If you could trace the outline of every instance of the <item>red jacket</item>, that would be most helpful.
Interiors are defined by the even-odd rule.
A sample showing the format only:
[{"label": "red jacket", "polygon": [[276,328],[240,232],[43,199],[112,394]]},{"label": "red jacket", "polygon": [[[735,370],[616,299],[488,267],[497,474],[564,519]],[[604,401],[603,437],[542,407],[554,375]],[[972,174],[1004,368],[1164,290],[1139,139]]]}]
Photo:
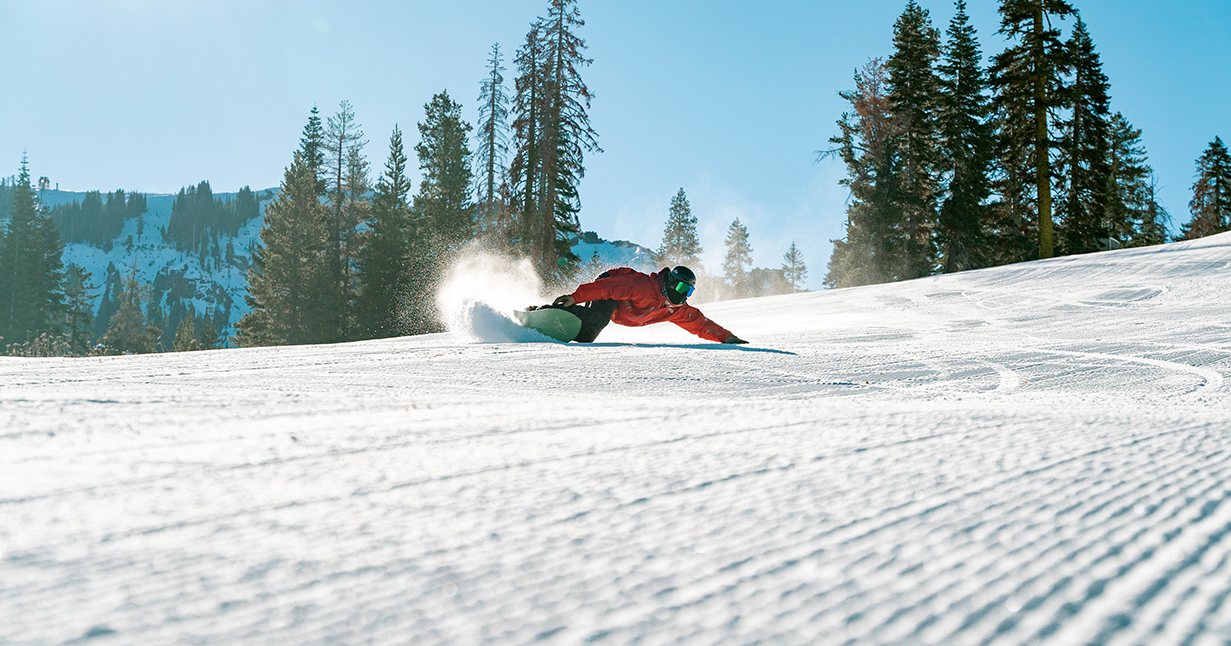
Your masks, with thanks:
[{"label": "red jacket", "polygon": [[650,275],[625,267],[608,270],[609,277],[580,285],[571,296],[579,303],[608,299],[618,301],[612,320],[616,324],[635,327],[661,322],[671,322],[697,336],[716,342],[722,342],[733,334],[708,318],[696,308],[687,304],[674,305],[662,294],[667,268]]}]

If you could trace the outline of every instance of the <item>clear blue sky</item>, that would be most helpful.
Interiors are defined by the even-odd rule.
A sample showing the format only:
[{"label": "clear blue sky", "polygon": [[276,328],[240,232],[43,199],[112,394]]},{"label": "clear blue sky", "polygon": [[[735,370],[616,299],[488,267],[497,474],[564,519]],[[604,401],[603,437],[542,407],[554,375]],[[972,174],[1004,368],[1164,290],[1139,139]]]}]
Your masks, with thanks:
[{"label": "clear blue sky", "polygon": [[[164,194],[205,179],[218,191],[277,186],[313,104],[331,115],[341,100],[350,100],[370,142],[366,150],[375,170],[382,168],[392,127],[398,122],[413,146],[426,100],[446,88],[472,121],[488,49],[497,41],[510,56],[548,0],[334,1],[0,0],[0,56],[8,72],[0,117],[0,175],[13,174],[27,150],[32,173],[72,190],[130,190]],[[832,239],[842,235],[846,191],[836,184],[844,172],[838,162],[814,163],[814,151],[825,147],[844,106],[836,93],[851,88],[852,71],[872,57],[890,54],[892,25],[906,1],[580,0],[591,65],[583,75],[596,97],[590,115],[605,153],[590,156],[581,188],[583,229],[657,247],[671,196],[683,186],[700,222],[707,266],[717,270],[726,229],[736,216],[748,226],[758,266],[778,266],[792,239],[804,251],[813,288],[820,286]],[[1092,34],[1112,84],[1113,106],[1144,132],[1144,142],[1163,185],[1162,198],[1177,222],[1187,222],[1194,161],[1214,136],[1231,137],[1231,70],[1226,45],[1231,28],[1231,2],[1221,0],[1160,3],[1141,0],[1075,0]],[[969,9],[986,56],[1004,49],[993,0],[971,0]],[[942,32],[953,12],[952,2],[923,0]]]}]

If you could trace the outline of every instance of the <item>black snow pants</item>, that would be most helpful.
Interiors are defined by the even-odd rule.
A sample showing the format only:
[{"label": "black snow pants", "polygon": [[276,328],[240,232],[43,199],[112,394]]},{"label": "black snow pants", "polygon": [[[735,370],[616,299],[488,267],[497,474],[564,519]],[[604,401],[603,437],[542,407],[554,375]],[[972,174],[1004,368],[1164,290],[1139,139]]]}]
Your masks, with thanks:
[{"label": "black snow pants", "polygon": [[[566,308],[560,308],[575,314],[582,322],[582,326],[574,341],[582,343],[593,342],[598,335],[610,322],[617,305],[617,301],[608,299],[588,302],[584,305],[573,305]],[[608,272],[603,272],[595,280],[609,277]]]},{"label": "black snow pants", "polygon": [[588,343],[594,341],[597,336],[610,322],[617,305],[617,301],[608,299],[588,302],[584,305],[573,305],[563,309],[572,313],[582,320],[582,326],[574,340],[581,343]]}]

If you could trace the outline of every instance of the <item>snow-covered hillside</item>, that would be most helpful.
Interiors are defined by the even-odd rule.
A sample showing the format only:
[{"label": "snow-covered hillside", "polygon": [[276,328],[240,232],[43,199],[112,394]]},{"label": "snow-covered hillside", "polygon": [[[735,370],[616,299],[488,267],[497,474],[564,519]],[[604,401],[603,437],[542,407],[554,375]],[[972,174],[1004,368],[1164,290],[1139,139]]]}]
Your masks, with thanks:
[{"label": "snow-covered hillside", "polygon": [[[251,250],[259,246],[265,206],[273,199],[277,189],[258,191],[259,215],[242,225],[234,237],[223,235],[223,248],[229,243],[235,251],[235,260],[230,262],[179,250],[163,239],[162,231],[168,227],[176,195],[152,194],[146,196],[147,210],[140,220],[133,218],[126,220],[123,230],[105,248],[82,242],[67,243],[61,260],[66,264],[75,264],[84,268],[91,275],[93,306],[97,313],[104,297],[104,285],[111,265],[120,277],[136,266],[138,279],[142,284],[161,286],[161,292],[171,292],[161,304],[170,310],[173,300],[202,314],[218,309],[226,310],[228,325],[220,331],[224,337],[235,334],[234,324],[249,312],[247,270],[250,263]],[[593,232],[586,232],[574,240],[573,249],[586,268],[596,253],[601,267],[626,266],[648,271],[657,270],[650,249],[625,241],[606,241]],[[83,200],[87,193],[46,189],[38,192],[40,204],[47,209]],[[234,201],[235,193],[214,194],[218,200]],[[0,213],[0,222],[8,218],[5,211]],[[169,322],[173,328],[178,319]]]},{"label": "snow-covered hillside", "polygon": [[[453,644],[493,643],[890,644],[1229,644],[1231,633],[1231,233],[1193,242],[1036,262],[897,284],[704,305],[705,313],[753,343],[746,347],[702,343],[668,326],[608,329],[595,345],[493,342],[519,330],[484,303],[470,305],[454,333],[353,344],[79,359],[0,359],[0,643]],[[473,294],[496,304],[514,291],[469,282]]]},{"label": "snow-covered hillside", "polygon": [[[261,216],[247,222],[230,241],[237,253],[237,261],[231,264],[199,258],[197,254],[177,250],[174,245],[164,241],[161,232],[168,225],[176,195],[147,195],[147,210],[140,220],[129,218],[108,249],[80,242],[66,244],[62,259],[64,263],[82,266],[91,274],[91,282],[96,289],[92,293],[96,313],[104,297],[104,284],[111,264],[122,277],[135,265],[138,279],[144,285],[155,285],[160,276],[181,283],[173,290],[185,306],[190,305],[201,314],[219,307],[229,308],[228,327],[220,332],[231,336],[234,332],[233,324],[249,310],[245,299],[248,288],[246,269],[249,261],[248,250],[258,244],[265,206],[274,194],[273,189],[259,192]],[[52,190],[39,191],[40,203],[47,208],[82,200],[86,193]],[[234,200],[235,193],[215,195],[221,200]],[[226,293],[226,299],[216,299],[219,291]],[[164,307],[171,307],[171,302],[163,302]]]}]

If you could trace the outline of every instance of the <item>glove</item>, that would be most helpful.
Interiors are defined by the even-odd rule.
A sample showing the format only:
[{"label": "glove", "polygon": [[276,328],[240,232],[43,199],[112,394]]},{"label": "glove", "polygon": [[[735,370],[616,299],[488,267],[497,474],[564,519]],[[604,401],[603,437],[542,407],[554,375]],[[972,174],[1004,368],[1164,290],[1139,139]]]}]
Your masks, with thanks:
[{"label": "glove", "polygon": [[552,303],[553,307],[570,307],[576,303],[575,299],[570,295],[564,295],[556,298]]},{"label": "glove", "polygon": [[728,344],[747,344],[748,342],[732,334],[723,341],[723,343]]}]

